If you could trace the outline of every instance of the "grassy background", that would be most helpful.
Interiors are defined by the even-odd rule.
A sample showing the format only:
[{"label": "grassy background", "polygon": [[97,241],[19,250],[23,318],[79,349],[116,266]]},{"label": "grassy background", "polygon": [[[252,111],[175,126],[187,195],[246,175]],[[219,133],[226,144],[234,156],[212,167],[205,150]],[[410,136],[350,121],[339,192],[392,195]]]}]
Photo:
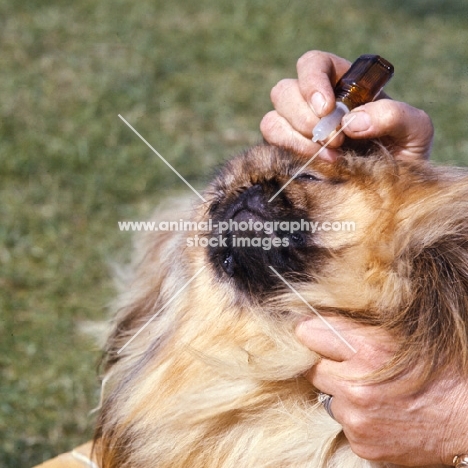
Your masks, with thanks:
[{"label": "grassy background", "polygon": [[100,353],[93,340],[79,331],[82,323],[103,319],[113,291],[108,262],[126,258],[131,238],[117,230],[117,220],[144,218],[161,198],[176,191],[186,191],[180,180],[116,117],[120,112],[194,185],[202,189],[214,164],[259,139],[258,123],[270,107],[269,90],[280,78],[294,76],[298,56],[312,48],[332,51],[351,60],[363,53],[379,53],[395,65],[396,74],[386,91],[429,112],[436,126],[434,160],[468,165],[468,141],[466,133],[468,110],[468,3],[463,0],[389,0],[385,2],[322,0],[236,0],[163,1],[155,0],[75,0],[24,1],[0,0],[0,339],[0,467],[30,467],[91,437],[92,418],[87,413],[99,402],[95,367]]}]

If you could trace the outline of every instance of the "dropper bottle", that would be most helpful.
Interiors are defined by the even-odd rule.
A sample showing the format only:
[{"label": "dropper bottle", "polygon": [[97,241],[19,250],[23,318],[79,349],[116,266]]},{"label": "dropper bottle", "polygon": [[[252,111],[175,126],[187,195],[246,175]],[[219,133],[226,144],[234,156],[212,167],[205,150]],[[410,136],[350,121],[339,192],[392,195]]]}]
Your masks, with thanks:
[{"label": "dropper bottle", "polygon": [[348,113],[353,109],[368,102],[373,101],[393,75],[394,69],[392,64],[378,55],[361,55],[351,66],[349,70],[343,75],[334,88],[336,103],[335,109],[329,114],[320,119],[320,120],[314,128],[312,142],[323,141],[333,132],[338,129],[344,115]]}]

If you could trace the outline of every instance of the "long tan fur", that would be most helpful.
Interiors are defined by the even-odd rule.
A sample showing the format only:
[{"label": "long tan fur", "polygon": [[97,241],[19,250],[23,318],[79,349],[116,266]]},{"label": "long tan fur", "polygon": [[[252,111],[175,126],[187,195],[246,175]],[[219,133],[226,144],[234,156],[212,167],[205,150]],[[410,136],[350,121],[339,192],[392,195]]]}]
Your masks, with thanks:
[{"label": "long tan fur", "polygon": [[[96,431],[95,448],[102,468],[309,468],[330,467],[362,468],[380,465],[361,460],[351,452],[338,424],[318,405],[316,391],[301,375],[317,361],[317,356],[299,343],[293,332],[298,320],[313,313],[284,283],[270,281],[255,290],[263,265],[241,265],[248,279],[225,274],[216,262],[217,256],[205,248],[187,247],[187,238],[197,232],[148,232],[138,245],[133,275],[119,299],[114,328],[107,342],[104,370],[103,402]],[[390,331],[401,346],[394,359],[373,378],[381,380],[394,377],[417,365],[425,379],[444,367],[454,363],[465,372],[467,367],[468,259],[468,173],[453,168],[436,168],[425,162],[397,163],[383,151],[364,157],[351,154],[332,165],[316,159],[282,192],[281,205],[272,203],[272,214],[286,216],[286,210],[318,222],[354,220],[356,228],[353,232],[319,231],[305,234],[306,249],[291,252],[302,269],[299,273],[285,268],[284,275],[309,304],[323,315],[340,314]],[[214,218],[252,186],[260,186],[268,196],[289,180],[305,162],[299,157],[279,148],[259,146],[228,162],[204,193],[207,202],[194,207],[190,214],[192,220],[200,221]],[[127,342],[151,319],[150,323],[127,346]],[[183,290],[184,286],[202,267],[206,268]]]}]

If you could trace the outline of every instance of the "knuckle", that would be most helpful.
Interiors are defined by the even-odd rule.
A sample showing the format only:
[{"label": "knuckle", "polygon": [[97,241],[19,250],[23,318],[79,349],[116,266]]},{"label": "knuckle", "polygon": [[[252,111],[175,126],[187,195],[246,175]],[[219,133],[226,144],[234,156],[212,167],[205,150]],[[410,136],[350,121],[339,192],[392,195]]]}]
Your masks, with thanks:
[{"label": "knuckle", "polygon": [[297,70],[299,70],[311,62],[313,62],[319,59],[325,55],[322,51],[316,50],[312,50],[305,53],[297,60],[297,64],[296,66]]},{"label": "knuckle", "polygon": [[[311,112],[298,112],[295,119],[294,124],[295,129],[308,138],[312,138],[312,130],[317,121],[315,115]],[[329,147],[336,146],[336,138]]]},{"label": "knuckle", "polygon": [[359,385],[351,386],[348,390],[348,397],[355,407],[361,408],[365,408],[369,406],[369,402],[375,398],[374,392],[371,386]]},{"label": "knuckle", "polygon": [[417,128],[419,134],[427,139],[431,139],[434,134],[434,129],[432,121],[428,114],[424,111],[413,107],[408,104],[388,99],[377,101],[381,107],[378,115],[380,116],[380,122],[383,128],[388,131],[389,129],[396,128],[402,125],[408,126],[410,123]]},{"label": "knuckle", "polygon": [[369,424],[367,422],[363,417],[355,412],[350,412],[343,417],[342,424],[346,429],[346,431],[349,435],[350,439],[359,442],[366,439],[368,435]]},{"label": "knuckle", "polygon": [[280,81],[279,81],[272,89],[270,93],[270,97],[273,104],[276,105],[280,100],[284,94],[286,92],[292,87],[295,80],[291,79],[284,79]]},{"label": "knuckle", "polygon": [[276,130],[278,126],[278,121],[277,114],[275,111],[271,111],[265,115],[262,119],[260,123],[260,131],[267,141],[270,141],[272,136],[276,135]]},{"label": "knuckle", "polygon": [[432,120],[428,114],[424,111],[420,109],[418,109],[418,114],[417,118],[420,123],[421,128],[425,129],[426,133],[426,136],[431,139],[434,135],[434,126]]},{"label": "knuckle", "polygon": [[357,456],[366,460],[377,462],[384,461],[384,456],[382,452],[377,448],[373,446],[371,447],[367,445],[361,443],[357,443],[350,441],[350,445],[352,450]]},{"label": "knuckle", "polygon": [[346,437],[347,438],[353,452],[360,457],[372,461],[383,461],[387,454],[384,453],[384,448],[378,444],[373,443],[375,428],[367,419],[358,414],[354,414],[354,415],[346,417],[342,423]]},{"label": "knuckle", "polygon": [[384,103],[381,103],[385,106],[381,115],[383,127],[387,129],[397,126],[396,125],[401,119],[401,113],[394,101],[389,100]]}]

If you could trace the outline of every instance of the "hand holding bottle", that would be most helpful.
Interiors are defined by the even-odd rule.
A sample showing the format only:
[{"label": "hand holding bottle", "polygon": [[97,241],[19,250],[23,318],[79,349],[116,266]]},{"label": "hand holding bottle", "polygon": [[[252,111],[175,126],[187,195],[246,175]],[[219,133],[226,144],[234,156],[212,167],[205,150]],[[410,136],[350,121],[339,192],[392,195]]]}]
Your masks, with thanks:
[{"label": "hand holding bottle", "polygon": [[[335,107],[335,99],[334,88],[338,79],[348,71],[351,62],[328,53],[317,51],[311,51],[303,55],[297,62],[298,79],[283,79],[271,90],[271,98],[275,109],[264,116],[260,126],[264,138],[270,143],[288,148],[310,158],[320,149],[320,145],[312,141],[312,131],[320,118],[329,114]],[[354,139],[363,139],[380,138],[398,159],[423,159],[429,157],[433,138],[433,127],[429,116],[423,111],[404,103],[390,99],[382,92],[376,100],[355,108],[343,118],[342,124],[346,124],[349,117],[353,119],[319,156],[333,162],[341,153],[339,148],[343,143],[345,135]]]}]

